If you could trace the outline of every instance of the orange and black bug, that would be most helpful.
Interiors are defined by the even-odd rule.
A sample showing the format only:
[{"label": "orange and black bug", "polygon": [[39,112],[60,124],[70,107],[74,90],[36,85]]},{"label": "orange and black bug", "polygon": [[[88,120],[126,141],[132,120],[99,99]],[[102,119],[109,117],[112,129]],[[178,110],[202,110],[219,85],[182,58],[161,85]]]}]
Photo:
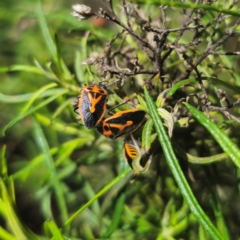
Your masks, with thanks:
[{"label": "orange and black bug", "polygon": [[145,112],[141,110],[126,110],[119,112],[108,118],[103,120],[99,126],[97,126],[97,130],[102,134],[107,137],[113,140],[125,134],[129,134],[133,132],[138,129],[141,125],[145,115]]},{"label": "orange and black bug", "polygon": [[133,171],[135,175],[137,175],[147,170],[151,163],[152,155],[150,152],[146,152],[141,148],[139,148],[139,146],[137,142],[132,138],[133,139],[133,143],[131,143],[124,141],[124,157]]},{"label": "orange and black bug", "polygon": [[81,91],[81,95],[79,96],[77,101],[75,103],[75,109],[74,107],[75,112],[79,114],[79,118],[82,120],[84,125],[89,129],[93,128],[96,125],[101,121],[103,117],[106,110],[107,95],[108,95],[106,88],[104,85],[98,85],[94,84],[96,85],[88,85],[83,87]]},{"label": "orange and black bug", "polygon": [[132,163],[133,161],[136,157],[138,153],[136,148],[132,145],[126,142],[124,142],[124,157],[128,163],[131,168],[133,169]]}]

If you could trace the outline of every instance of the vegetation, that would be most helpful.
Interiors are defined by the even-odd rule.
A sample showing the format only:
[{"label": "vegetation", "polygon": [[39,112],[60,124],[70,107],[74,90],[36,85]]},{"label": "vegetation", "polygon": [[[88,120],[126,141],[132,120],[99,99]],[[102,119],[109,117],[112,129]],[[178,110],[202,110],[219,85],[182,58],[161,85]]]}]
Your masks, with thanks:
[{"label": "vegetation", "polygon": [[[239,54],[239,42],[240,26],[239,1],[166,1],[146,0],[136,1],[114,0],[99,2],[90,1],[91,6],[72,6],[64,1],[51,2],[25,0],[21,2],[5,1],[0,8],[1,27],[0,46],[1,51],[0,60],[1,88],[0,92],[1,126],[0,193],[0,239],[18,240],[27,239],[201,239],[238,239],[240,235],[239,201],[240,179],[239,102],[240,85]],[[107,86],[108,98],[106,116],[129,109],[137,109],[146,112],[143,124],[137,131],[115,140],[108,139],[93,128],[89,130],[79,121],[72,105],[83,85],[100,84]],[[130,168],[124,158],[123,149],[124,139],[139,148]]]}]

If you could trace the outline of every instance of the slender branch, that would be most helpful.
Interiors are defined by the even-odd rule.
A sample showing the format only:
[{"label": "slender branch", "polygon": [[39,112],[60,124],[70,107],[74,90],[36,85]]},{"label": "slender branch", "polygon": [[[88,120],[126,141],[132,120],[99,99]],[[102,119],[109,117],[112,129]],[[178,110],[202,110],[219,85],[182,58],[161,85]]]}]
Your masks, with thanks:
[{"label": "slender branch", "polygon": [[223,107],[209,106],[209,109],[213,110],[226,111],[235,106],[239,104],[240,104],[240,99],[239,99],[233,103],[228,105],[227,107]]},{"label": "slender branch", "polygon": [[166,17],[166,10],[168,6],[163,7],[162,5],[161,9],[162,15],[162,24],[164,31],[166,28],[166,20],[167,22]]},{"label": "slender branch", "polygon": [[240,51],[234,52],[225,52],[215,51],[211,51],[210,50],[209,55],[240,55]]},{"label": "slender branch", "polygon": [[[215,50],[215,49],[221,45],[234,34],[234,32],[239,25],[240,23],[240,19],[238,19],[234,25],[232,29],[232,30],[227,33],[219,40],[213,45],[212,46],[207,48],[199,57],[194,63],[193,65],[196,66],[200,64],[207,56],[211,54],[211,52]],[[191,67],[190,68],[186,70],[187,71],[183,73],[173,81],[175,83],[182,80],[183,79],[187,78],[191,72],[191,71],[195,68]]]},{"label": "slender branch", "polygon": [[223,109],[218,107],[212,106],[207,107],[210,109],[208,110],[218,111],[224,114],[226,117],[235,121],[239,124],[240,124],[240,119],[239,119],[233,115],[228,112],[229,111],[223,110],[221,110]]},{"label": "slender branch", "polygon": [[126,17],[127,21],[127,26],[128,24],[129,29],[132,29],[130,21],[130,17],[127,9],[126,2],[125,0],[121,0],[122,2],[122,3]]},{"label": "slender branch", "polygon": [[114,22],[120,26],[125,30],[133,37],[140,42],[142,46],[147,48],[153,52],[156,50],[149,44],[149,43],[145,41],[138,35],[126,26],[121,21],[116,18],[116,16],[112,16],[104,11],[102,10],[104,9],[100,9],[98,14],[95,15],[98,17],[99,17],[107,19],[112,21],[113,22]]},{"label": "slender branch", "polygon": [[146,30],[161,34],[167,34],[172,32],[176,32],[188,30],[192,31],[193,30],[197,28],[199,28],[198,24],[197,26],[189,27],[174,28],[172,29],[159,29],[149,26],[146,27]]}]

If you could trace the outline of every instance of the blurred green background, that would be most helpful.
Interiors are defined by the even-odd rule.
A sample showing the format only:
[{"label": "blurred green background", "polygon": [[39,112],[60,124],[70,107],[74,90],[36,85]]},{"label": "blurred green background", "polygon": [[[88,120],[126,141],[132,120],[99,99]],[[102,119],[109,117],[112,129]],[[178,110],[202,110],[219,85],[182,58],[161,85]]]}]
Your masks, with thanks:
[{"label": "blurred green background", "polygon": [[[88,71],[80,63],[88,57],[87,53],[96,50],[102,51],[105,41],[110,39],[115,33],[108,32],[110,25],[103,22],[104,28],[95,21],[80,22],[71,15],[71,7],[76,1],[24,1],[19,2],[13,1],[0,1],[0,22],[1,26],[0,43],[0,71],[1,77],[0,102],[1,149],[6,145],[7,173],[14,178],[15,193],[9,194],[16,203],[17,213],[20,219],[20,224],[12,222],[8,219],[16,217],[3,206],[2,211],[1,226],[8,232],[14,232],[19,226],[23,226],[24,235],[34,239],[25,229],[29,228],[44,239],[48,239],[47,235],[48,230],[44,230],[44,221],[53,217],[60,228],[69,217],[115,177],[121,169],[127,166],[122,156],[122,142],[110,142],[93,130],[87,130],[77,122],[71,103],[79,94],[80,87],[91,81],[88,76],[85,80],[84,74]],[[90,209],[85,211],[74,223],[71,231],[66,230],[67,235],[84,239],[92,239],[95,234],[106,232],[105,226],[101,231],[101,225],[111,225],[111,218],[105,223],[103,219],[105,209],[112,215],[111,199],[120,193],[116,190],[122,187],[124,182],[129,182],[129,177],[104,199],[99,202],[95,202]],[[37,91],[56,81],[59,85],[59,89],[47,92],[47,94],[39,97]],[[54,54],[56,41],[60,49],[62,60],[69,70],[62,70]],[[39,108],[35,114],[24,117],[23,114],[35,106]],[[16,239],[1,229],[1,238]],[[99,7],[99,1],[92,1],[88,4],[95,10]],[[55,95],[58,94],[58,98],[40,107],[42,103]],[[40,20],[41,8],[46,22]],[[6,177],[4,168],[2,163],[1,174]],[[49,41],[47,30],[50,34],[53,42]],[[6,125],[15,122],[7,130]],[[58,169],[54,173],[54,162]],[[6,180],[6,186],[11,184]],[[64,88],[69,90],[64,93]],[[121,161],[116,160],[121,156]]]},{"label": "blurred green background", "polygon": [[[76,115],[73,111],[71,103],[79,93],[80,87],[92,80],[86,67],[81,65],[91,51],[102,52],[106,43],[119,31],[117,27],[105,22],[83,21],[81,23],[71,16],[71,6],[77,1],[21,1],[5,0],[0,3],[0,110],[0,128],[2,129],[1,146],[6,145],[7,171],[14,181],[16,198],[16,209],[22,225],[30,229],[42,239],[49,239],[51,235],[43,223],[48,219],[53,219],[60,228],[68,218],[88,201],[94,198],[99,191],[116,177],[124,169],[129,169],[123,158],[122,141],[110,141],[93,130],[88,130],[76,122]],[[160,150],[147,173],[138,177],[134,183],[130,184],[131,174],[127,174],[109,191],[76,217],[71,226],[64,228],[63,233],[71,239],[124,239],[175,239],[174,236],[180,239],[210,239],[196,220],[183,200],[162,155]],[[181,163],[184,170],[195,173],[191,183],[195,194],[210,217],[220,214],[221,221],[217,222],[219,229],[226,221],[234,240],[240,236],[239,225],[239,190],[235,169],[230,161],[208,166],[191,165],[188,170],[185,162]],[[2,209],[0,222],[3,229],[10,233],[14,232],[7,216]],[[190,129],[187,134],[181,129],[177,134],[183,142],[189,143]],[[237,79],[240,72],[234,62],[239,62],[236,58],[230,61]],[[89,1],[94,11],[101,5],[100,1]],[[238,137],[239,127],[235,126],[231,136]],[[234,38],[232,44],[227,44],[226,50],[235,44],[236,49],[239,45]],[[216,193],[217,189],[221,197],[223,209],[221,208]],[[41,8],[48,28],[41,19]],[[58,45],[58,57],[53,43]],[[9,190],[9,194],[13,200],[15,194]],[[48,37],[48,30],[53,40],[52,44]],[[57,82],[58,89],[49,84]],[[6,186],[11,189],[11,179]],[[213,140],[207,138],[210,147]],[[24,116],[29,110],[31,114]],[[47,95],[41,95],[41,90]],[[5,128],[11,122],[11,127]],[[224,74],[229,77],[227,70]],[[199,136],[205,135],[200,131]],[[59,64],[63,60],[63,65]]]}]

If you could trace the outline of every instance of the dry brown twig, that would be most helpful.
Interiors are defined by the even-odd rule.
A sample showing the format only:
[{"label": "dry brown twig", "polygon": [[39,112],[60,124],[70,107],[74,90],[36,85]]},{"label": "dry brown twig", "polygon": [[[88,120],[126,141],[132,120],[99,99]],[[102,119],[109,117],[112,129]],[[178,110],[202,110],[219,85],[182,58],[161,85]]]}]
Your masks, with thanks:
[{"label": "dry brown twig", "polygon": [[[180,81],[191,77],[195,77],[199,81],[201,92],[198,93],[204,95],[206,112],[212,110],[221,112],[227,117],[239,122],[235,117],[228,112],[229,108],[222,108],[217,106],[213,106],[209,100],[208,93],[204,84],[201,79],[202,75],[198,70],[200,66],[209,56],[228,55],[236,56],[240,55],[240,51],[225,51],[217,50],[230,38],[240,36],[236,30],[240,24],[240,19],[235,17],[230,21],[226,21],[227,16],[222,13],[216,14],[212,14],[212,19],[206,23],[201,19],[207,14],[205,10],[197,9],[182,9],[183,13],[180,17],[182,17],[182,23],[179,19],[180,26],[172,29],[168,17],[169,6],[158,6],[159,14],[152,13],[148,16],[137,6],[125,0],[120,1],[122,8],[123,17],[119,17],[114,13],[111,0],[106,0],[107,11],[101,9],[97,12],[88,11],[83,17],[87,17],[91,14],[96,17],[105,18],[123,29],[111,39],[106,46],[105,54],[98,59],[94,64],[98,64],[100,74],[104,73],[105,78],[109,73],[111,77],[118,76],[124,76],[124,79],[132,78],[140,74],[144,74],[145,82],[149,89],[153,88],[153,79],[159,76],[159,83],[163,88],[163,90]],[[135,47],[126,46],[125,41],[128,36],[132,37],[138,47],[138,51],[148,59],[149,63],[143,62],[136,56]],[[167,66],[171,60],[176,61],[176,55],[179,56],[180,66],[178,66],[170,72]],[[186,43],[180,43],[186,33],[190,36],[190,40]],[[235,7],[238,1],[233,0],[229,7],[230,10]],[[203,43],[207,45],[203,51],[199,45]],[[163,84],[167,79],[172,80],[166,85]],[[196,5],[202,1],[195,0]],[[193,76],[195,71],[198,77]],[[172,35],[174,33],[174,40],[172,40]],[[207,4],[214,4],[211,1]],[[175,103],[180,99],[176,98]],[[118,41],[121,43],[114,44]],[[232,107],[236,106],[232,103]],[[181,94],[180,98],[184,97]]]}]

